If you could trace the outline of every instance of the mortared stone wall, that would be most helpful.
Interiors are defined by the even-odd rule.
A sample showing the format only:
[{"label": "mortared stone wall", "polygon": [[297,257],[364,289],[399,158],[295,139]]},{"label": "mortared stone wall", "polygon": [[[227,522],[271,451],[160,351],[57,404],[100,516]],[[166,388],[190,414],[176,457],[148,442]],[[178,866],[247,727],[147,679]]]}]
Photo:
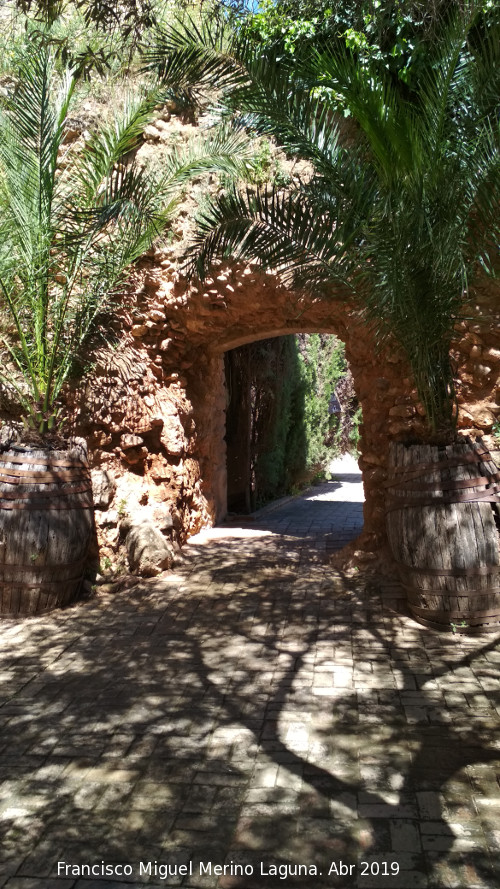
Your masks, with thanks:
[{"label": "mortared stone wall", "polygon": [[[360,464],[366,497],[364,543],[369,548],[384,542],[384,485],[389,441],[423,433],[424,420],[406,361],[395,345],[378,352],[369,329],[347,292],[339,291],[327,299],[291,292],[275,274],[265,274],[250,267],[220,265],[203,284],[189,284],[176,272],[177,266],[165,253],[153,254],[141,263],[119,317],[117,346],[97,351],[94,368],[84,385],[73,392],[73,416],[76,430],[89,440],[92,466],[107,470],[118,483],[111,507],[97,515],[102,548],[113,559],[120,541],[119,516],[142,505],[171,513],[176,540],[181,543],[190,535],[223,518],[226,511],[225,418],[226,397],[223,366],[223,352],[254,340],[299,332],[335,334],[344,341],[363,417]],[[481,320],[461,322],[453,348],[460,412],[458,425],[461,433],[484,434],[492,447],[496,443],[491,434],[500,415],[500,311],[498,287],[490,285],[477,292],[477,310]]]}]

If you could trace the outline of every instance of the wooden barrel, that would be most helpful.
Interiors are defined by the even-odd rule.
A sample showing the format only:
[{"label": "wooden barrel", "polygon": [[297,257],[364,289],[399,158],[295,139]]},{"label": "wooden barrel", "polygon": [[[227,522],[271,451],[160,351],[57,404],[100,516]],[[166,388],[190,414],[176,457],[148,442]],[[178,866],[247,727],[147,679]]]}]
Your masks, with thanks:
[{"label": "wooden barrel", "polygon": [[37,449],[12,445],[0,454],[0,614],[13,616],[40,614],[74,601],[80,594],[93,527],[93,507],[90,475],[85,453],[79,447],[68,451]]},{"label": "wooden barrel", "polygon": [[464,633],[498,631],[500,623],[499,494],[500,474],[482,441],[474,442],[467,438],[447,447],[441,447],[392,443],[390,451],[386,511],[387,532],[392,553],[398,565],[402,582],[406,589],[410,611],[419,622],[438,629]]}]

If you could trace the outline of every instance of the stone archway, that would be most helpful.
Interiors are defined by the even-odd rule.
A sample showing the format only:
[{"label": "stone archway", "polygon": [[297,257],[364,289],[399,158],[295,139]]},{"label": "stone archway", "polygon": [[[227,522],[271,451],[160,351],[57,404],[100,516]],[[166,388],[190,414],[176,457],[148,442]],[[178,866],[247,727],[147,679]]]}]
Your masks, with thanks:
[{"label": "stone archway", "polygon": [[[86,390],[75,406],[76,426],[90,438],[93,466],[108,467],[119,480],[115,500],[164,505],[173,514],[179,540],[222,518],[226,510],[225,472],[225,403],[223,352],[256,340],[300,332],[336,334],[343,341],[363,416],[360,445],[365,497],[365,534],[375,535],[379,544],[384,538],[384,486],[389,441],[423,432],[423,416],[405,359],[395,347],[377,353],[371,333],[347,292],[340,291],[328,299],[295,293],[283,285],[275,274],[265,274],[248,267],[222,266],[202,285],[190,286],[177,275],[175,263],[159,255],[143,261],[119,320],[121,333],[120,348],[100,356]],[[464,431],[489,432],[499,411],[500,323],[497,292],[490,289],[479,294],[484,322],[461,323],[454,354],[461,379],[459,424]]]},{"label": "stone archway", "polygon": [[[206,281],[204,287],[192,287],[187,290],[183,281],[173,285],[159,269],[147,277],[146,288],[149,295],[155,287],[157,299],[166,294],[166,326],[170,333],[160,344],[164,366],[182,367],[186,394],[193,407],[196,431],[193,453],[200,464],[200,479],[211,517],[216,521],[224,516],[226,508],[225,478],[224,413],[226,399],[224,387],[223,352],[256,340],[300,332],[336,334],[346,344],[346,356],[353,374],[356,391],[363,411],[364,423],[362,431],[362,467],[366,494],[365,525],[368,532],[379,532],[382,514],[380,487],[389,438],[407,433],[411,427],[422,423],[412,399],[411,382],[402,356],[377,354],[372,338],[359,312],[352,306],[347,293],[339,293],[337,298],[328,301],[291,292],[281,284],[275,275],[259,273],[248,268],[228,268]],[[139,329],[131,332],[145,336],[140,324]]]},{"label": "stone archway", "polygon": [[[238,272],[225,272],[208,282],[208,287],[196,295],[197,309],[191,307],[186,318],[186,329],[193,345],[185,372],[186,390],[197,418],[197,450],[204,492],[215,520],[220,520],[226,512],[226,469],[224,412],[226,401],[223,361],[223,353],[244,344],[277,336],[302,332],[335,334],[344,342],[364,420],[361,436],[362,457],[361,462],[365,487],[365,531],[378,534],[383,528],[383,504],[380,500],[380,484],[390,435],[407,434],[411,422],[420,425],[421,421],[412,400],[410,378],[401,356],[389,360],[376,352],[373,340],[360,315],[345,298],[328,302],[292,294],[271,275],[263,275],[245,270],[240,278]],[[179,338],[169,348],[179,350]]]}]

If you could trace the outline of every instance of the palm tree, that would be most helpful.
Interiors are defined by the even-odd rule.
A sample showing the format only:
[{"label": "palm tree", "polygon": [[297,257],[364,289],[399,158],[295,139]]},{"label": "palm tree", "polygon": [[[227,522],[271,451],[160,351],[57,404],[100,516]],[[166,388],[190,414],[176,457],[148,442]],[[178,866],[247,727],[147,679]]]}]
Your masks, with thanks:
[{"label": "palm tree", "polygon": [[2,359],[1,381],[14,390],[29,425],[44,434],[58,426],[57,400],[97,316],[113,304],[131,264],[148,248],[168,223],[184,183],[207,170],[240,176],[246,168],[248,155],[245,138],[221,130],[196,142],[184,155],[173,149],[165,161],[160,179],[152,177],[130,159],[161,96],[153,91],[140,101],[129,101],[120,117],[89,139],[80,153],[70,152],[63,142],[76,81],[76,73],[69,71],[58,78],[52,51],[45,46],[32,46],[25,56],[13,97],[0,108],[0,308]]},{"label": "palm tree", "polygon": [[[273,137],[289,156],[303,158],[311,164],[311,175],[284,191],[273,188],[254,190],[229,189],[200,216],[198,233],[189,253],[189,269],[202,275],[217,256],[258,260],[262,266],[280,270],[296,286],[310,288],[331,298],[332,286],[342,282],[363,308],[380,344],[392,336],[406,353],[428,421],[430,437],[452,437],[456,413],[450,347],[454,329],[468,301],[471,285],[478,274],[493,273],[499,230],[500,167],[499,158],[500,31],[498,14],[493,11],[478,22],[483,3],[471,2],[447,24],[428,59],[428,67],[410,99],[366,63],[360,64],[349,52],[320,47],[295,60],[293,69],[280,56],[279,48],[257,46],[220,20],[197,20],[186,17],[157,34],[155,43],[146,50],[147,63],[166,82],[194,93],[216,84],[223,92],[221,111],[232,118],[233,126]],[[347,139],[338,109],[349,113],[351,120]]]}]

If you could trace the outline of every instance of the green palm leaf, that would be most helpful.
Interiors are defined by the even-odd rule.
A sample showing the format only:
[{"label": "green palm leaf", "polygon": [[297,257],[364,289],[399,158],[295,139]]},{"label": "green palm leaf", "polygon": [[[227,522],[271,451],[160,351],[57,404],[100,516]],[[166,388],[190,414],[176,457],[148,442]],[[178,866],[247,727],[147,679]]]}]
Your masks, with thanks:
[{"label": "green palm leaf", "polygon": [[[482,31],[476,27],[481,4],[473,0],[443,28],[426,68],[410,100],[366,63],[361,64],[346,51],[321,49],[297,58],[293,70],[286,67],[271,47],[263,51],[229,35],[221,23],[197,25],[186,19],[162,35],[150,57],[165,78],[182,74],[184,87],[215,85],[216,77],[225,93],[220,104],[223,113],[232,115],[235,126],[273,137],[288,154],[308,160],[313,170],[308,180],[297,183],[287,196],[272,192],[222,195],[203,215],[187,262],[202,275],[218,255],[257,260],[265,267],[275,266],[294,284],[314,288],[340,278],[356,290],[356,296],[381,343],[393,336],[407,353],[431,428],[451,427],[453,412],[453,375],[449,354],[454,328],[468,298],[468,289],[480,265],[492,273],[498,260],[499,151],[500,33],[498,15],[492,12],[482,20]],[[352,122],[347,133],[339,121],[339,107],[349,110]]]},{"label": "green palm leaf", "polygon": [[79,200],[82,205],[92,205],[96,200],[103,181],[112,175],[117,165],[121,163],[128,154],[138,147],[142,139],[144,129],[151,121],[161,96],[160,91],[152,91],[141,100],[130,98],[126,100],[122,113],[116,115],[113,123],[95,133],[86,143],[80,159],[73,172],[71,188],[77,188]]},{"label": "green palm leaf", "polygon": [[128,101],[122,114],[87,142],[77,160],[59,176],[58,157],[75,80],[71,73],[58,80],[50,50],[34,46],[28,53],[19,72],[19,87],[12,101],[0,113],[0,308],[4,323],[3,356],[21,403],[42,432],[53,426],[56,402],[80,349],[100,312],[112,306],[130,266],[148,249],[170,219],[182,186],[199,173],[218,171],[234,177],[246,172],[250,163],[249,140],[241,134],[220,130],[198,140],[188,152],[170,151],[161,178],[153,178],[130,158],[141,140],[145,125],[151,120],[162,92],[153,91],[140,101]]},{"label": "green palm leaf", "polygon": [[210,16],[196,18],[187,14],[154,32],[148,44],[143,47],[144,68],[158,76],[161,82],[166,83],[178,92],[185,92],[193,100],[201,95],[206,87],[212,89],[215,83],[219,89],[230,89],[248,80],[245,68],[245,56],[254,52],[254,47],[231,28],[225,17],[212,10]]}]

